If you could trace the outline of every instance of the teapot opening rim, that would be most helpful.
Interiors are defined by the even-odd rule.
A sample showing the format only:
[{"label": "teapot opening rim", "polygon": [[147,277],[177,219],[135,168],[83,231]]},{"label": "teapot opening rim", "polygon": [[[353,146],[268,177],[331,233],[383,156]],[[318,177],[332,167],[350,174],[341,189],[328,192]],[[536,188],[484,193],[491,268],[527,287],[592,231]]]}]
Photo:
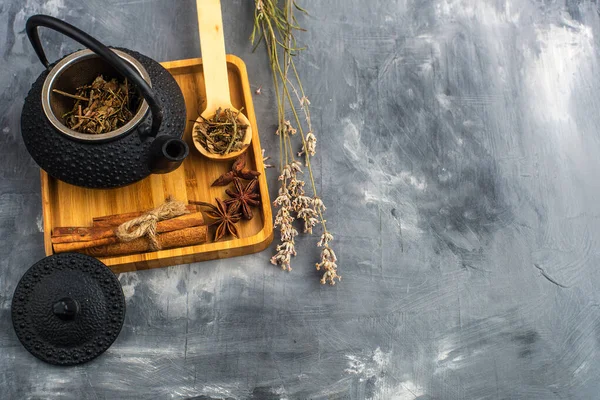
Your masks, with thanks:
[{"label": "teapot opening rim", "polygon": [[[54,112],[51,105],[51,100],[52,90],[58,78],[71,67],[80,62],[92,58],[99,58],[94,52],[88,49],[84,49],[75,52],[65,57],[56,64],[48,74],[44,81],[42,92],[42,106],[45,116],[54,127],[63,134],[73,139],[88,142],[100,142],[115,139],[130,132],[140,123],[147,113],[149,108],[147,102],[142,98],[141,104],[135,114],[133,118],[120,128],[109,132],[98,134],[91,134],[78,132],[67,127]],[[151,87],[152,85],[149,74],[140,62],[130,55],[117,49],[112,48],[110,49],[131,65],[142,77]]]}]

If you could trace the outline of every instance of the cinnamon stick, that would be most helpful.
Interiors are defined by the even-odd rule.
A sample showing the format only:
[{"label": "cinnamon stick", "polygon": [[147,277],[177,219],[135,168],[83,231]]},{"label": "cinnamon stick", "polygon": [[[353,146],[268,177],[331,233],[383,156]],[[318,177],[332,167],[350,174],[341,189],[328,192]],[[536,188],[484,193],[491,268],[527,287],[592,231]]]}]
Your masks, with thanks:
[{"label": "cinnamon stick", "polygon": [[88,241],[92,241],[105,238],[110,237],[115,235],[114,230],[117,227],[111,228],[78,227],[55,227],[52,231],[51,240],[53,244]]},{"label": "cinnamon stick", "polygon": [[[116,236],[115,229],[94,227],[89,228],[81,227],[60,227],[54,229],[52,238],[53,248],[55,253],[74,251],[100,246],[114,244],[120,242]],[[187,214],[167,220],[159,221],[156,226],[156,233],[162,233],[175,231],[191,227],[199,226],[205,223],[201,212]]]},{"label": "cinnamon stick", "polygon": [[[133,212],[118,214],[96,217],[93,218],[93,227],[115,227],[121,224],[145,214],[146,211],[137,211]],[[197,207],[194,205],[186,205],[186,209],[192,213],[197,212]]]},{"label": "cinnamon stick", "polygon": [[[200,226],[182,229],[157,235],[157,239],[162,249],[166,249],[176,247],[183,247],[203,243],[207,241],[207,225]],[[112,244],[104,246],[94,247],[80,250],[82,253],[96,257],[103,257],[123,255],[151,251],[149,241],[145,238],[139,238],[131,241]]]},{"label": "cinnamon stick", "polygon": [[84,241],[65,243],[56,243],[52,245],[54,253],[60,253],[76,251],[83,250],[83,249],[119,243],[121,241],[115,236],[111,237],[88,241]]}]

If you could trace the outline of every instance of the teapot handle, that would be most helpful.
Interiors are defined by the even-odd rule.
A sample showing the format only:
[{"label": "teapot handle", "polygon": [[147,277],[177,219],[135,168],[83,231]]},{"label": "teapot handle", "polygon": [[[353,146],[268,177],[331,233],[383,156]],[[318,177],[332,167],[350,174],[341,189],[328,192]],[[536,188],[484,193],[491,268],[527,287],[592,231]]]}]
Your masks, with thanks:
[{"label": "teapot handle", "polygon": [[135,84],[148,104],[152,114],[152,136],[156,136],[159,130],[163,118],[162,111],[158,103],[154,92],[149,85],[131,66],[98,40],[72,25],[53,17],[45,15],[34,15],[29,18],[26,23],[26,29],[27,35],[39,59],[46,68],[49,68],[49,64],[41,44],[37,28],[41,26],[49,28],[59,32],[69,37],[90,49],[128,79]]}]

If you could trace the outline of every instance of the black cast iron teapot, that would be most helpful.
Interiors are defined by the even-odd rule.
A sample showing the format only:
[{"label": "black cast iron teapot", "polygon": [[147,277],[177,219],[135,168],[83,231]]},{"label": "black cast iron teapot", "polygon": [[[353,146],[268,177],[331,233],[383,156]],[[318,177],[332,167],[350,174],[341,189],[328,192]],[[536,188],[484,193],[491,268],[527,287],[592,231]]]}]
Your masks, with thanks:
[{"label": "black cast iron teapot", "polygon": [[[49,16],[36,15],[29,18],[26,24],[27,35],[38,57],[46,68],[33,85],[25,101],[21,121],[22,135],[27,149],[37,164],[51,176],[74,185],[91,188],[110,188],[124,186],[140,180],[153,173],[166,173],[178,168],[189,153],[188,145],[182,139],[186,122],[186,110],[182,93],[174,79],[159,63],[139,53],[121,48],[110,49],[86,33],[67,23]],[[65,126],[60,117],[73,107],[73,99],[54,93],[54,89],[74,94],[77,87],[88,84],[101,74],[106,78],[126,79],[134,84],[141,101],[132,119],[120,128],[106,133],[96,134],[80,133]],[[77,41],[88,48],[70,54],[50,66],[44,53],[38,34],[39,25],[53,29]]]}]

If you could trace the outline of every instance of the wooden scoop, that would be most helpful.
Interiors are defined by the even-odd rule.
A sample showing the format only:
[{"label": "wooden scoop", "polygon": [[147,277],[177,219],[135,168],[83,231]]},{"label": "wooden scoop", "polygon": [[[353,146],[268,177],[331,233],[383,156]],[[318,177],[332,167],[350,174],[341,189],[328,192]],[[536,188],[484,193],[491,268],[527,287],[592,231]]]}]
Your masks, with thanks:
[{"label": "wooden scoop", "polygon": [[[196,0],[203,67],[207,104],[206,108],[201,115],[205,119],[213,118],[217,109],[221,108],[224,110],[228,108],[235,112],[239,111],[231,103],[229,87],[221,9],[220,0]],[[200,153],[213,160],[228,160],[235,159],[247,149],[251,141],[252,133],[250,122],[244,114],[238,113],[238,123],[248,125],[243,138],[241,150],[222,155],[210,153],[195,139],[194,144]],[[198,122],[192,128],[195,133]]]}]

